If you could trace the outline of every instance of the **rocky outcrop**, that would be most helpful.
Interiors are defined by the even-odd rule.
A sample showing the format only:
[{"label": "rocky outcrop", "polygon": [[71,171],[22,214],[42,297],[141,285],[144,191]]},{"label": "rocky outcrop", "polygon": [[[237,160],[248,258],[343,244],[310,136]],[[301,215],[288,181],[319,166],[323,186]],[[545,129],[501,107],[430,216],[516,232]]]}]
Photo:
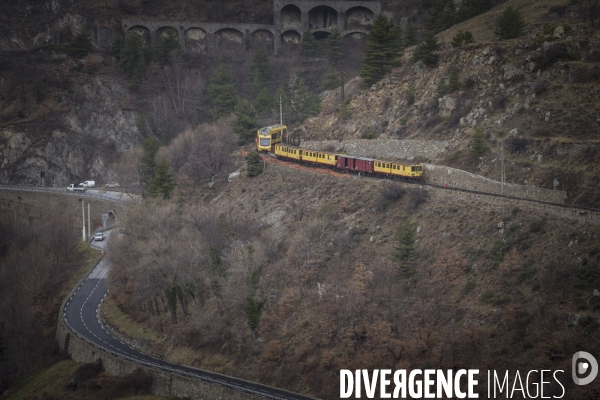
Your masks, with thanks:
[{"label": "rocky outcrop", "polygon": [[[126,89],[111,79],[98,76],[82,76],[73,87],[73,93],[64,99],[61,106],[66,112],[52,112],[48,117],[27,123],[11,125],[0,128],[0,183],[38,184],[41,171],[45,171],[45,179],[46,185],[62,186],[79,180],[92,179],[103,182],[108,172],[109,163],[118,153],[131,150],[139,141],[134,112],[121,109],[121,105],[126,93]],[[48,120],[53,120],[52,127],[48,127]]]}]

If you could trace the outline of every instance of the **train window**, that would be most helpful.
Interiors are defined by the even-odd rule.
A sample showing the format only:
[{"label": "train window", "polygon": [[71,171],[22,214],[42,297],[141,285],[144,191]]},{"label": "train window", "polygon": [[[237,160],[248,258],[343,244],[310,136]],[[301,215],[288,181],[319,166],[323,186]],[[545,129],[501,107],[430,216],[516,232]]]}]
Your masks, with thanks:
[{"label": "train window", "polygon": [[415,172],[415,167],[413,166],[411,166],[411,172]]}]

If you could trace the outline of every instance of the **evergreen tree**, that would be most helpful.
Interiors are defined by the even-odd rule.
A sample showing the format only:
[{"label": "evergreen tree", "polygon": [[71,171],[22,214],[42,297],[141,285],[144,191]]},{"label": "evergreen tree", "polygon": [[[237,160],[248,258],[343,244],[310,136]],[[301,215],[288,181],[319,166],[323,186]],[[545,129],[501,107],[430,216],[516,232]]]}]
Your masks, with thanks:
[{"label": "evergreen tree", "polygon": [[233,79],[226,63],[222,62],[214,74],[210,77],[207,91],[212,107],[212,114],[213,120],[217,120],[222,117],[228,115],[233,111],[238,99],[238,93],[235,87]]},{"label": "evergreen tree", "polygon": [[341,84],[341,78],[339,72],[331,65],[326,72],[323,79],[322,86],[323,90],[332,90],[338,88]]},{"label": "evergreen tree", "polygon": [[300,43],[300,47],[302,56],[306,59],[308,59],[316,57],[318,52],[318,45],[317,41],[312,32],[309,30],[304,32]]},{"label": "evergreen tree", "polygon": [[422,61],[425,65],[430,66],[437,66],[439,58],[438,52],[440,48],[440,44],[438,42],[437,38],[431,33],[425,37],[424,41],[419,44],[415,49],[413,54],[412,61],[415,62]]},{"label": "evergreen tree", "polygon": [[315,95],[309,92],[309,89],[302,79],[297,80],[297,81],[293,91],[291,100],[292,116],[291,121],[295,123],[302,123],[306,118],[317,115],[320,111],[320,106],[321,106],[319,98]]},{"label": "evergreen tree", "polygon": [[438,100],[447,94],[449,91],[448,85],[446,84],[445,79],[440,79],[437,84],[436,88],[435,99]]},{"label": "evergreen tree", "polygon": [[523,35],[526,24],[519,11],[510,6],[495,20],[495,35],[504,40],[517,38]]},{"label": "evergreen tree", "polygon": [[178,32],[172,28],[168,28],[164,34],[157,35],[154,45],[151,50],[152,60],[162,66],[163,66],[173,63],[173,52],[181,52],[181,46],[179,40]]},{"label": "evergreen tree", "polygon": [[124,47],[125,43],[123,36],[119,33],[117,33],[114,38],[111,46],[112,54],[117,60],[120,60],[121,53]]},{"label": "evergreen tree", "polygon": [[260,155],[256,152],[251,152],[246,156],[247,168],[247,177],[253,177],[257,176],[263,172],[263,166],[262,161]]},{"label": "evergreen tree", "polygon": [[176,185],[173,173],[169,170],[171,169],[169,162],[166,160],[162,160],[156,164],[154,173],[154,177],[151,184],[149,188],[149,192],[152,197],[157,197],[162,196],[163,199],[169,199]]},{"label": "evergreen tree", "polygon": [[343,39],[339,31],[334,28],[331,33],[327,40],[328,56],[329,60],[332,65],[337,66],[341,62],[344,57],[343,44]]},{"label": "evergreen tree", "polygon": [[142,37],[136,34],[131,34],[126,40],[120,55],[120,65],[124,68],[127,75],[131,80],[132,85],[138,84],[146,73],[147,65],[145,56],[144,43]]},{"label": "evergreen tree", "polygon": [[249,101],[244,98],[240,99],[235,107],[235,118],[232,124],[232,129],[238,136],[238,143],[242,145],[250,141],[255,137],[257,128],[256,115]]},{"label": "evergreen tree", "polygon": [[465,21],[483,13],[491,9],[493,5],[492,0],[464,0],[457,14],[457,22]]},{"label": "evergreen tree", "polygon": [[459,77],[458,69],[456,68],[452,68],[451,70],[449,79],[448,84],[448,93],[453,92],[459,89],[461,85],[461,83]]},{"label": "evergreen tree", "polygon": [[475,130],[473,137],[471,152],[474,157],[478,157],[482,155],[486,149],[485,136],[484,128],[482,126],[478,126]]},{"label": "evergreen tree", "polygon": [[392,260],[396,262],[400,277],[405,278],[409,278],[415,273],[414,266],[415,255],[414,254],[414,245],[416,238],[416,226],[407,219],[406,219],[397,227],[396,236],[397,243],[391,255]]},{"label": "evergreen tree", "polygon": [[274,99],[271,93],[268,88],[264,87],[258,94],[253,102],[253,106],[257,113],[258,114],[266,114],[271,112],[274,107]]},{"label": "evergreen tree", "polygon": [[407,48],[416,44],[416,35],[414,29],[412,25],[408,25],[402,37],[402,48]]},{"label": "evergreen tree", "polygon": [[260,45],[255,48],[252,58],[252,62],[250,68],[250,76],[257,79],[257,83],[260,87],[257,92],[258,93],[262,88],[266,86],[269,81],[270,76],[270,72],[268,62],[268,55],[267,51]]},{"label": "evergreen tree", "polygon": [[474,39],[473,34],[469,31],[465,31],[463,34],[463,40],[464,44],[469,44],[474,43]]},{"label": "evergreen tree", "polygon": [[156,163],[155,158],[158,151],[160,147],[160,142],[153,136],[148,136],[142,143],[142,148],[143,152],[140,161],[140,177],[143,184],[148,187],[152,184],[155,174]]},{"label": "evergreen tree", "polygon": [[92,44],[90,36],[88,32],[84,31],[76,36],[68,51],[69,54],[79,58],[86,56],[90,52],[92,48]]},{"label": "evergreen tree", "polygon": [[400,65],[398,58],[401,52],[399,44],[399,32],[393,20],[381,14],[376,19],[368,35],[368,42],[358,75],[363,78],[365,87],[370,86],[378,81],[389,72],[392,68]]}]

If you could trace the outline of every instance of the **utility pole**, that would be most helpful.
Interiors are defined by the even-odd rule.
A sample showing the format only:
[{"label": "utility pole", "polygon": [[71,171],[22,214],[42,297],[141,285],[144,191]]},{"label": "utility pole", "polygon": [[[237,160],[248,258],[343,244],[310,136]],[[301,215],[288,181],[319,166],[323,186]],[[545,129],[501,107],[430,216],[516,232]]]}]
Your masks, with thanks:
[{"label": "utility pole", "polygon": [[344,89],[345,83],[344,81],[345,75],[344,71],[342,69],[341,74],[341,103],[344,103],[345,97],[345,93]]},{"label": "utility pole", "polygon": [[502,140],[501,145],[501,194],[504,195],[504,189],[505,175],[504,156],[504,140]]},{"label": "utility pole", "polygon": [[86,239],[86,235],[85,216],[85,212],[84,203],[83,199],[80,199],[80,201],[82,205],[82,241],[85,241]]},{"label": "utility pole", "polygon": [[88,232],[90,235],[91,237],[91,232],[90,215],[90,203],[88,203]]},{"label": "utility pole", "polygon": [[280,124],[281,128],[283,126],[282,119],[282,97],[280,94]]}]

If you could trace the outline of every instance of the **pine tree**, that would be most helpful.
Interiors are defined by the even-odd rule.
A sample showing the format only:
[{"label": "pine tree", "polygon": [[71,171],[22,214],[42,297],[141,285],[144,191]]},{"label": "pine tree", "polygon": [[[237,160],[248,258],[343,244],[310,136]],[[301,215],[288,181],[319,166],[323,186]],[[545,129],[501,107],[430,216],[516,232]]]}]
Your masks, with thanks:
[{"label": "pine tree", "polygon": [[172,63],[173,59],[172,52],[181,52],[181,46],[179,41],[178,32],[174,29],[171,28],[166,30],[165,34],[157,35],[155,43],[151,50],[152,56],[152,60],[162,66],[164,66]]},{"label": "pine tree", "polygon": [[210,77],[207,91],[212,107],[212,114],[213,120],[217,120],[222,117],[228,115],[233,111],[238,99],[238,93],[235,87],[233,79],[226,63],[222,62],[214,74]]},{"label": "pine tree", "polygon": [[257,79],[257,82],[260,87],[257,92],[258,93],[269,81],[270,74],[268,54],[264,47],[260,46],[256,47],[252,56],[252,62],[250,68],[250,76]]},{"label": "pine tree", "polygon": [[415,258],[414,251],[414,244],[416,240],[416,226],[407,219],[406,219],[397,227],[396,236],[397,243],[391,255],[392,260],[396,262],[400,277],[405,278],[409,278],[415,273],[414,268],[414,262]]},{"label": "pine tree", "polygon": [[171,169],[169,162],[166,160],[162,160],[156,164],[153,181],[149,188],[149,192],[152,197],[161,197],[164,199],[169,199],[176,185],[173,173],[169,170]]},{"label": "pine tree", "polygon": [[140,161],[140,177],[143,184],[147,187],[151,185],[154,178],[156,165],[155,157],[160,147],[160,142],[153,136],[148,136],[142,143],[142,148],[143,152]]},{"label": "pine tree", "polygon": [[257,113],[258,114],[266,114],[271,112],[274,107],[274,99],[271,93],[268,88],[264,87],[258,94],[253,102],[253,106]]},{"label": "pine tree", "polygon": [[510,6],[495,20],[495,35],[504,40],[517,38],[523,35],[526,24],[519,11]]},{"label": "pine tree", "polygon": [[485,136],[484,128],[482,126],[478,126],[475,130],[473,137],[471,152],[474,157],[478,157],[482,155],[486,149]]},{"label": "pine tree", "polygon": [[416,37],[414,29],[412,25],[408,25],[405,31],[404,32],[402,39],[402,48],[407,48],[412,46],[416,44]]},{"label": "pine tree", "polygon": [[323,90],[332,90],[338,88],[341,84],[341,78],[339,72],[331,65],[326,72],[323,79],[322,86]]},{"label": "pine tree", "polygon": [[146,72],[147,65],[145,56],[144,43],[142,37],[136,34],[131,34],[126,40],[120,55],[120,65],[124,68],[127,75],[133,82],[139,82]]},{"label": "pine tree", "polygon": [[238,143],[242,145],[250,141],[255,137],[257,128],[256,115],[249,101],[244,98],[240,99],[235,107],[235,118],[232,123],[232,129],[238,136]]},{"label": "pine tree", "polygon": [[84,57],[90,52],[92,48],[92,44],[90,36],[88,32],[84,31],[76,36],[73,42],[70,47],[68,53],[76,57]]},{"label": "pine tree", "polygon": [[318,45],[317,41],[312,32],[309,30],[304,32],[300,43],[300,47],[302,56],[306,59],[308,59],[316,57],[318,52]]},{"label": "pine tree", "polygon": [[119,33],[117,33],[114,37],[113,41],[111,46],[112,54],[117,60],[120,60],[121,53],[124,47],[125,43],[123,36]]},{"label": "pine tree", "polygon": [[293,113],[291,120],[296,123],[302,123],[306,118],[317,115],[320,111],[321,104],[319,98],[315,95],[309,92],[309,89],[302,79],[298,79],[296,83],[295,87],[292,93],[291,106]]},{"label": "pine tree", "polygon": [[381,14],[376,19],[369,33],[367,46],[364,51],[365,55],[361,63],[361,68],[358,73],[364,80],[363,84],[366,88],[377,82],[387,74],[392,68],[400,65],[399,58],[401,52],[399,44],[399,32],[393,20]]},{"label": "pine tree", "polygon": [[339,31],[334,28],[331,33],[327,40],[328,56],[329,60],[332,65],[337,66],[344,57],[343,44],[343,39]]},{"label": "pine tree", "polygon": [[449,79],[448,84],[448,93],[453,92],[459,89],[461,85],[461,83],[459,77],[458,69],[456,68],[452,68],[451,70]]},{"label": "pine tree", "polygon": [[464,44],[469,44],[474,43],[474,39],[473,34],[469,31],[465,31],[463,34],[463,40]]},{"label": "pine tree", "polygon": [[247,168],[247,177],[253,177],[257,176],[263,172],[263,166],[262,161],[260,155],[256,152],[251,152],[246,156]]},{"label": "pine tree", "polygon": [[412,61],[415,62],[422,61],[425,65],[430,66],[437,66],[439,58],[438,52],[440,48],[440,44],[438,42],[437,38],[431,33],[425,37],[424,41],[419,44],[415,49],[413,54]]}]

